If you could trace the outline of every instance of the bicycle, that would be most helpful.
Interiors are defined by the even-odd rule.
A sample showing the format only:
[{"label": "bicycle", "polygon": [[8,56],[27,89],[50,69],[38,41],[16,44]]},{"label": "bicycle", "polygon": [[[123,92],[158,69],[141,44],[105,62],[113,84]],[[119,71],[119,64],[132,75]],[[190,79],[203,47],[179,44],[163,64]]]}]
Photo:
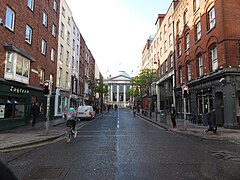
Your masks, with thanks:
[{"label": "bicycle", "polygon": [[73,129],[71,125],[70,127],[67,128],[65,132],[66,137],[66,141],[68,144],[71,140],[72,139],[73,139],[77,137],[77,131],[76,129],[73,133]]}]

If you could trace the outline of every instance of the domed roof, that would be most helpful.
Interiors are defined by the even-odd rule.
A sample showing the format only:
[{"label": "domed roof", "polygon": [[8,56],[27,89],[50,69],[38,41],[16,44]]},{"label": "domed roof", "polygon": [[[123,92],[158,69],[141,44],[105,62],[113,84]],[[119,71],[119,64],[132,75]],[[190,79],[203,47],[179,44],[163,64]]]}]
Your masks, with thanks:
[{"label": "domed roof", "polygon": [[124,76],[128,78],[132,78],[124,71],[118,71],[121,72],[120,76]]}]

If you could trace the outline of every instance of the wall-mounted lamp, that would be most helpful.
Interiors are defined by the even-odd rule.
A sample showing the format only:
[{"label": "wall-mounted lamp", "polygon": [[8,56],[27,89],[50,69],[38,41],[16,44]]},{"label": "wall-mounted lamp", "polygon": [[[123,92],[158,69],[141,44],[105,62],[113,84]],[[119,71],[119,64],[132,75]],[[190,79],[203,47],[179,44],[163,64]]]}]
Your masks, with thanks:
[{"label": "wall-mounted lamp", "polygon": [[4,24],[2,18],[0,18],[0,26],[4,26]]}]

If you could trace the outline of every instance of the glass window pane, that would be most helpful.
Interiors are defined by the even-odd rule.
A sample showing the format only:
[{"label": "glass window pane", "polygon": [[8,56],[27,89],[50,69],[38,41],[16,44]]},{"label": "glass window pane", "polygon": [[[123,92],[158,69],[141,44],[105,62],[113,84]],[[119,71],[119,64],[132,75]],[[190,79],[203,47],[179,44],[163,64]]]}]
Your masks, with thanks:
[{"label": "glass window pane", "polygon": [[5,26],[7,27],[11,30],[15,29],[14,28],[14,22],[15,14],[12,9],[11,9],[8,7],[7,6],[6,13],[6,17]]},{"label": "glass window pane", "polygon": [[22,75],[23,61],[23,58],[21,56],[17,55],[17,59],[16,68],[16,74],[23,76]]},{"label": "glass window pane", "polygon": [[14,114],[15,119],[17,117],[24,117],[24,112],[25,106],[23,105],[15,105]]},{"label": "glass window pane", "polygon": [[29,60],[28,60],[24,58],[23,63],[24,61],[23,66],[23,76],[28,78],[29,70]]}]

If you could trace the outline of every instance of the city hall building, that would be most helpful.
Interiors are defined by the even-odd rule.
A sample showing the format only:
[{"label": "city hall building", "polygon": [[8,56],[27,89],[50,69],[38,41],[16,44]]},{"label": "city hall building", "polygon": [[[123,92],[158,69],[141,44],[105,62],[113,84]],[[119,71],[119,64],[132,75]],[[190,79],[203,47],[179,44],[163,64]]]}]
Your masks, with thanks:
[{"label": "city hall building", "polygon": [[104,80],[104,84],[108,86],[108,96],[105,96],[104,99],[104,103],[111,105],[115,105],[115,104],[119,107],[126,107],[130,102],[130,97],[131,96],[127,95],[127,91],[129,90],[131,86],[131,81],[130,83],[131,78],[130,77],[126,72],[122,71],[121,70],[121,74],[114,77],[111,77]]}]

